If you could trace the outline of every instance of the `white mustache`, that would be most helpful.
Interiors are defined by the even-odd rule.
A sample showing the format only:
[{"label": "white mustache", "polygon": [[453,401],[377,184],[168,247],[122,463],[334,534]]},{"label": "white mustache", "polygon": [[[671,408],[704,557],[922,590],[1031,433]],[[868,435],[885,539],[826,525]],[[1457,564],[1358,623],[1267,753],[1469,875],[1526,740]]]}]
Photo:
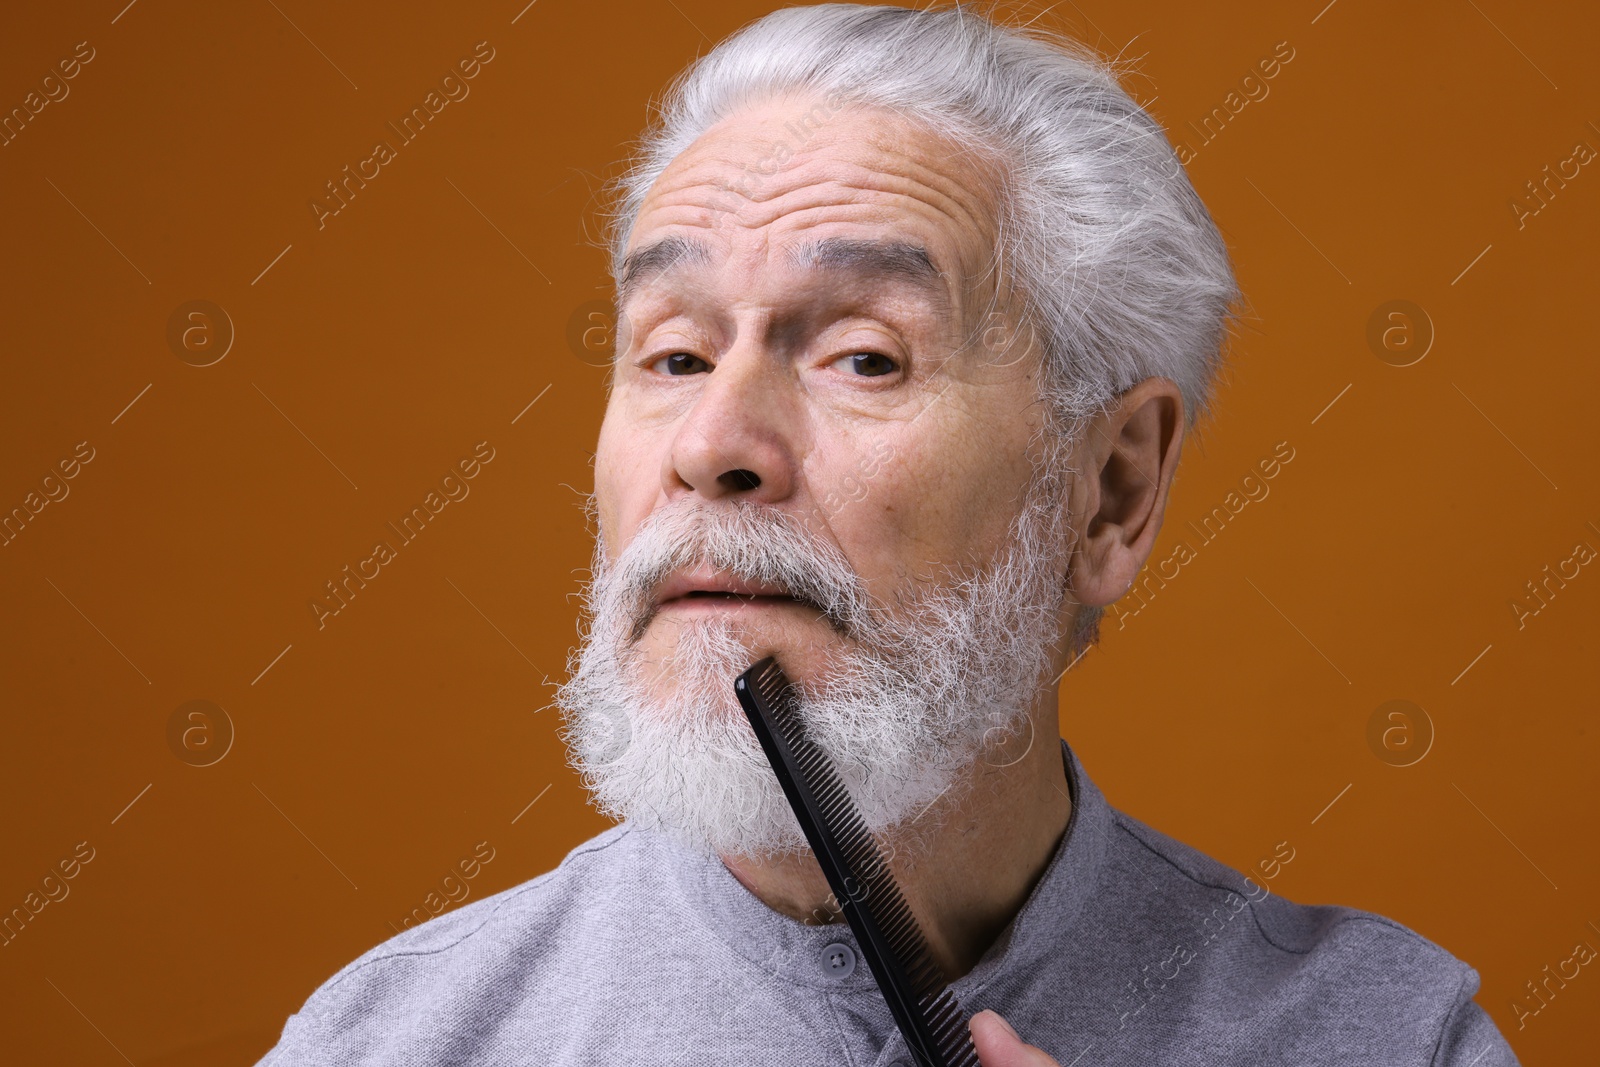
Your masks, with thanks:
[{"label": "white mustache", "polygon": [[775,507],[740,502],[717,507],[693,502],[666,506],[650,515],[602,578],[599,596],[629,624],[627,643],[636,644],[656,614],[654,592],[675,569],[703,566],[723,570],[743,580],[780,585],[795,599],[816,608],[832,629],[846,637],[866,640],[881,629],[864,582],[838,548],[810,531],[800,519]]}]

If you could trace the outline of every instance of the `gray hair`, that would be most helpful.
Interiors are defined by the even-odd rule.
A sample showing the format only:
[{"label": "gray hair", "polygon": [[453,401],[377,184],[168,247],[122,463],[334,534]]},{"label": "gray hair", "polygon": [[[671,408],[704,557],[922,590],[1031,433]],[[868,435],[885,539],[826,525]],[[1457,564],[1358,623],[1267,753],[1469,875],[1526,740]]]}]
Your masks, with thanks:
[{"label": "gray hair", "polygon": [[[744,27],[690,65],[669,88],[627,171],[616,181],[608,238],[613,278],[619,280],[632,227],[647,193],[669,163],[712,126],[746,108],[778,96],[802,94],[827,99],[823,114],[841,104],[889,108],[997,162],[1003,174],[996,260],[1043,352],[1041,395],[1053,426],[1065,431],[1110,405],[1118,394],[1146,377],[1165,376],[1179,386],[1187,428],[1207,411],[1239,295],[1223,239],[1157,122],[1120,87],[1113,66],[1085,44],[1035,26],[1003,26],[959,6],[930,8],[827,4],[781,9]],[[1074,648],[1096,639],[1100,608],[1080,612]]]}]

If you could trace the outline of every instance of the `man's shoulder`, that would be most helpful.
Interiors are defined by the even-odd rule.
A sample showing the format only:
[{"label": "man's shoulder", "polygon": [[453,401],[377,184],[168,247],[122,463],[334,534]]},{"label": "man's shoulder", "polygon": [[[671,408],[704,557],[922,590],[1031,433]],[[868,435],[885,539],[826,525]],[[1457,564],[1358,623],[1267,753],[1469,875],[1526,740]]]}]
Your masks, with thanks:
[{"label": "man's shoulder", "polygon": [[641,854],[650,848],[644,838],[623,822],[573,847],[557,866],[529,880],[440,915],[388,939],[361,954],[322,983],[286,1023],[280,1041],[259,1067],[281,1067],[324,1061],[323,1056],[338,1052],[329,1062],[380,1062],[387,1043],[418,1036],[407,1032],[446,1033],[439,1015],[452,1015],[459,1026],[465,1011],[491,1011],[498,1006],[480,999],[471,1005],[457,1002],[463,989],[490,1000],[497,989],[515,997],[511,984],[521,976],[545,974],[544,957],[577,943],[594,943],[593,932],[603,926],[615,931],[619,916],[638,912],[626,904],[641,893],[640,876],[652,870]]},{"label": "man's shoulder", "polygon": [[449,952],[469,942],[487,940],[502,942],[509,936],[524,941],[537,941],[551,928],[580,918],[588,911],[607,908],[617,895],[631,891],[632,886],[615,878],[616,869],[632,867],[630,860],[643,843],[625,822],[609,828],[573,847],[555,867],[530,879],[447,912],[389,938],[356,958],[329,979],[324,988],[332,987],[348,977],[391,958],[426,956]]},{"label": "man's shoulder", "polygon": [[1115,862],[1127,869],[1121,873],[1142,872],[1142,887],[1133,906],[1157,909],[1168,915],[1206,918],[1219,909],[1237,908],[1240,915],[1248,911],[1255,937],[1249,939],[1289,958],[1357,946],[1371,959],[1371,951],[1380,949],[1388,963],[1400,956],[1420,966],[1460,972],[1466,965],[1437,944],[1398,921],[1371,911],[1344,905],[1298,903],[1275,891],[1273,881],[1298,858],[1298,849],[1289,841],[1280,842],[1249,876],[1194,847],[1119,811],[1113,811],[1113,824],[1122,844]]},{"label": "man's shoulder", "polygon": [[[1273,881],[1299,855],[1291,842],[1281,842],[1250,877],[1195,848],[1113,808],[1114,843],[1100,886],[1105,900],[1124,914],[1125,948],[1136,953],[1159,949],[1149,960],[1144,987],[1152,1002],[1170,994],[1225,1033],[1227,1020],[1244,1021],[1281,1043],[1307,1039],[1338,1044],[1349,1050],[1390,1048],[1397,1062],[1455,1064],[1488,1053],[1478,1067],[1516,1063],[1492,1021],[1473,1000],[1480,977],[1470,965],[1403,923],[1371,911],[1340,905],[1297,903],[1274,890]],[[1143,1007],[1130,1001],[1129,1012],[1137,1015]]]}]

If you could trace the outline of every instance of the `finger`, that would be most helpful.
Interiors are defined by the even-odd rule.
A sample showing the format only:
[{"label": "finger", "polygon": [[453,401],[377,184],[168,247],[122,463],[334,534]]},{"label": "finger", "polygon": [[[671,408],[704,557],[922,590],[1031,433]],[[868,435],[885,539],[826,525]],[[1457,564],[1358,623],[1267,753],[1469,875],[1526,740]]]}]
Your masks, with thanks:
[{"label": "finger", "polygon": [[1044,1051],[1024,1043],[1002,1016],[990,1009],[975,1014],[968,1023],[982,1067],[1059,1067],[1058,1063]]}]

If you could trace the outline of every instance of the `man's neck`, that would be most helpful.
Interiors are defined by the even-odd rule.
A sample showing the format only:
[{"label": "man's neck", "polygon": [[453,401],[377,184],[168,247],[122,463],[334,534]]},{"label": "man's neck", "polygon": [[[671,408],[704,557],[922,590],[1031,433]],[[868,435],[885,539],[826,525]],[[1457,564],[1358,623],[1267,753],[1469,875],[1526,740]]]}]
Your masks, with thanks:
[{"label": "man's neck", "polygon": [[[1071,808],[1061,745],[1057,736],[1054,691],[1045,714],[1035,711],[1033,738],[1019,737],[1008,744],[1006,751],[986,757],[950,793],[966,792],[950,809],[928,847],[910,856],[910,850],[891,857],[890,869],[923,930],[937,963],[951,982],[969,972],[1021,908],[1048,865],[1066,830]],[[738,856],[721,857],[726,868],[754,895],[777,912],[805,922],[833,922],[839,914],[821,869],[810,853],[764,862]]]}]

